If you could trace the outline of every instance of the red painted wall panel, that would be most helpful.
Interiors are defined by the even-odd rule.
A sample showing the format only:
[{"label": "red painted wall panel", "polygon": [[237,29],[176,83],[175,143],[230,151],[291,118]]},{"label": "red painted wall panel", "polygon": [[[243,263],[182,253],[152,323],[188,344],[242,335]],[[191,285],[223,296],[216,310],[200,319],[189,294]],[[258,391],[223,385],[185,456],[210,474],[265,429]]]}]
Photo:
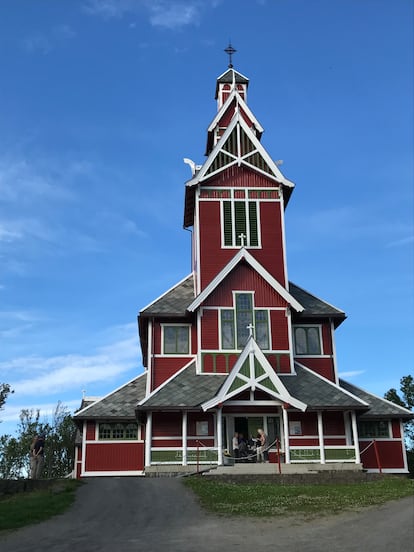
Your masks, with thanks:
[{"label": "red painted wall panel", "polygon": [[335,381],[333,363],[333,358],[311,358],[302,356],[298,356],[294,358],[296,361],[331,381]]},{"label": "red painted wall panel", "polygon": [[167,380],[170,377],[183,367],[188,364],[191,359],[188,357],[163,357],[159,358],[154,358],[153,361],[154,365],[153,368],[153,372],[154,378],[152,384],[153,389],[157,387]]},{"label": "red painted wall panel", "polygon": [[[401,441],[386,441],[376,440],[380,464],[383,469],[404,469],[403,452]],[[369,469],[377,469],[378,467],[374,447],[372,444],[365,452],[362,452],[368,445],[370,441],[362,441],[359,443],[361,454],[361,458],[364,468]]]},{"label": "red painted wall panel", "polygon": [[89,440],[95,440],[95,434],[96,436],[95,429],[95,422],[89,421],[85,423],[87,424],[86,428],[86,439]]},{"label": "red painted wall panel", "polygon": [[153,418],[152,422],[153,426],[153,431],[152,433],[154,437],[177,436],[182,436],[182,414],[179,412],[155,412],[153,414]]},{"label": "red painted wall panel", "polygon": [[278,311],[270,311],[271,337],[272,335],[272,348],[275,350],[289,350],[288,323],[285,310],[281,311],[277,310]]},{"label": "red painted wall panel", "polygon": [[115,471],[136,471],[144,469],[144,443],[97,443],[88,443],[86,446],[85,471],[90,472]]},{"label": "red painted wall panel", "polygon": [[400,420],[392,420],[392,436],[395,438],[401,438],[401,431]]},{"label": "red painted wall panel", "polygon": [[300,421],[302,428],[302,436],[311,435],[313,436],[318,434],[317,414],[313,412],[305,413],[299,413],[289,412],[289,421]]},{"label": "red painted wall panel", "polygon": [[342,412],[327,412],[323,414],[323,429],[324,435],[344,435],[345,433],[344,417]]},{"label": "red painted wall panel", "polygon": [[218,311],[214,310],[204,309],[202,314],[201,325],[201,345],[202,349],[216,350],[219,348],[218,331]]}]

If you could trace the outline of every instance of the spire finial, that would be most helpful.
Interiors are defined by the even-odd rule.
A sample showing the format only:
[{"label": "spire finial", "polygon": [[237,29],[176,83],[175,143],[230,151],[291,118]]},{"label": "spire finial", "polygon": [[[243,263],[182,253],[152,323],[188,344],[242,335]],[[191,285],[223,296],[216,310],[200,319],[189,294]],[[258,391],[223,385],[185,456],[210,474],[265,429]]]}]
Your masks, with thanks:
[{"label": "spire finial", "polygon": [[230,41],[228,47],[224,50],[229,56],[229,63],[228,67],[231,68],[233,67],[232,60],[232,59],[233,54],[237,52],[237,50],[233,48]]}]

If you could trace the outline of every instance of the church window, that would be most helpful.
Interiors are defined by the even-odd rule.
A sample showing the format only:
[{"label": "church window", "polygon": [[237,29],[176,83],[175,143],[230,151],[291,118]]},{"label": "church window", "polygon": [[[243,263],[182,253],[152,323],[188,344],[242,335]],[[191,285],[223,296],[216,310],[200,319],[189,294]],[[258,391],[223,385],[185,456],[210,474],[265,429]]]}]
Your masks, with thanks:
[{"label": "church window", "polygon": [[380,421],[360,421],[358,424],[358,432],[360,438],[390,438],[390,430],[388,421]]},{"label": "church window", "polygon": [[250,247],[257,247],[259,243],[257,204],[255,201],[223,201],[223,223],[224,245],[229,247],[234,246],[240,246],[244,245]]},{"label": "church window", "polygon": [[294,328],[295,350],[296,355],[321,355],[321,343],[320,326],[298,326]]},{"label": "church window", "polygon": [[99,429],[98,436],[99,440],[130,440],[137,439],[138,435],[138,427],[136,423],[99,423]]},{"label": "church window", "polygon": [[185,325],[163,325],[163,354],[189,354],[190,349],[189,346],[189,326]]},{"label": "church window", "polygon": [[221,323],[222,345],[222,349],[235,349],[235,342],[234,319],[234,311],[231,309],[226,309],[221,311]]},{"label": "church window", "polygon": [[269,349],[269,324],[268,311],[261,309],[255,309],[253,303],[253,294],[249,293],[238,293],[235,297],[235,309],[221,309],[221,337],[222,349],[242,349],[245,345],[250,334],[250,328],[254,329],[254,336],[258,345],[263,349]]}]

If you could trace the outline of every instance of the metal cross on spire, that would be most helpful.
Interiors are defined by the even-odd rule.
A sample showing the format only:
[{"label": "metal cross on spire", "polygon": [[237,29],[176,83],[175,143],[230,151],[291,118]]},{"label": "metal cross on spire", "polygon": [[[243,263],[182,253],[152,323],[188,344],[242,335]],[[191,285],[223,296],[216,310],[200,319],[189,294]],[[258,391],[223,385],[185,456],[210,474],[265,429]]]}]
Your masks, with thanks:
[{"label": "metal cross on spire", "polygon": [[228,46],[224,51],[228,54],[229,58],[229,63],[228,67],[231,68],[233,67],[232,60],[232,58],[233,54],[237,52],[237,50],[233,48],[233,47],[229,41],[229,45]]}]

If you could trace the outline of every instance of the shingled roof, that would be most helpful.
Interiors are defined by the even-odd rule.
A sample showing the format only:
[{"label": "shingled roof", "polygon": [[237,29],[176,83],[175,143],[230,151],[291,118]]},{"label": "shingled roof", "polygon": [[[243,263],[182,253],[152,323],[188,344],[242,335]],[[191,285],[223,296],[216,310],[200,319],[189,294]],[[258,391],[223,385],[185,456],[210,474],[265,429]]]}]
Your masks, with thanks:
[{"label": "shingled roof", "polygon": [[334,319],[336,328],[346,317],[345,312],[326,302],[293,283],[289,281],[289,290],[295,299],[306,309],[301,313],[294,315],[301,318],[313,318],[328,317]]},{"label": "shingled roof", "polygon": [[184,408],[200,408],[202,403],[214,397],[225,380],[225,375],[213,374],[204,375],[196,374],[196,364],[193,362],[178,373],[157,391],[156,391],[144,402],[139,407],[139,409],[176,409],[177,407]]},{"label": "shingled roof", "polygon": [[343,390],[338,386],[299,364],[295,363],[296,376],[279,374],[280,379],[292,396],[305,403],[309,409],[342,409],[346,408],[353,409],[367,409],[367,407],[362,401]]},{"label": "shingled roof", "polygon": [[340,386],[361,399],[369,405],[369,410],[359,417],[362,419],[377,418],[382,418],[386,417],[393,418],[411,419],[414,418],[414,414],[406,409],[395,404],[385,399],[380,398],[345,381],[340,378]]},{"label": "shingled roof", "polygon": [[188,305],[193,301],[195,296],[194,291],[194,279],[192,273],[146,307],[140,312],[140,316],[146,317],[159,316],[175,317],[178,316],[185,316]]},{"label": "shingled roof", "polygon": [[138,402],[144,398],[146,390],[146,373],[144,373],[106,396],[81,410],[74,415],[75,419],[100,419],[111,420],[112,418],[117,420],[126,419],[135,419],[135,408]]},{"label": "shingled roof", "polygon": [[[185,316],[187,313],[187,307],[195,300],[194,287],[194,279],[192,273],[169,290],[140,312],[140,316],[148,317],[149,316]],[[313,295],[290,281],[289,286],[289,293],[306,309],[302,314],[303,317],[330,317],[344,319],[346,313]]]}]

